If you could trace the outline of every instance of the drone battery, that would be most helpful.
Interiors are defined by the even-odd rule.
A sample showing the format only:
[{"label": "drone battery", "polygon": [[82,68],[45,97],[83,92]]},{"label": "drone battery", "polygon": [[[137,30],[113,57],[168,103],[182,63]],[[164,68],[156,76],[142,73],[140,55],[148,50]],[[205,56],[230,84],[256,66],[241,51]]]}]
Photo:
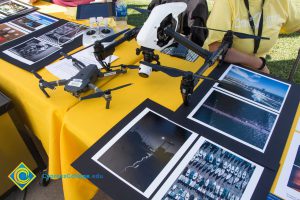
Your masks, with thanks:
[{"label": "drone battery", "polygon": [[111,17],[115,16],[115,1],[111,2],[101,3],[94,3],[78,5],[77,10],[76,18],[77,20],[82,19],[88,19],[94,17],[102,17],[106,18],[107,17]]}]

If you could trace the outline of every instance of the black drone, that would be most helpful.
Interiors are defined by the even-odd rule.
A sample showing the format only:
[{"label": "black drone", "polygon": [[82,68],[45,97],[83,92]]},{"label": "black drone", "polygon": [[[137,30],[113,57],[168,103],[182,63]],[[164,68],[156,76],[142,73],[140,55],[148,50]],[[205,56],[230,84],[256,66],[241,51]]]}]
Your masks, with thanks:
[{"label": "black drone", "polygon": [[[96,65],[92,64],[86,66],[80,61],[70,55],[61,52],[61,55],[68,59],[72,60],[73,66],[78,69],[78,73],[74,76],[66,80],[66,79],[49,82],[45,81],[39,74],[34,71],[32,72],[39,80],[39,86],[42,91],[46,97],[50,97],[48,93],[46,92],[46,88],[54,90],[58,86],[64,86],[64,90],[69,93],[81,100],[103,97],[106,101],[106,108],[109,110],[111,98],[112,100],[111,92],[128,86],[133,85],[131,83],[127,84],[114,88],[103,91],[96,86],[95,84],[97,80],[102,78],[126,73],[127,69],[126,65],[114,66],[113,67],[101,60],[114,53],[115,47],[122,43],[122,42],[130,40],[136,36],[137,29],[127,30],[120,32],[96,42],[94,46],[95,52],[94,51],[95,56],[105,71],[101,72]],[[104,43],[112,40],[118,37],[123,34],[125,35],[122,38],[116,41],[111,43],[107,46],[104,46]],[[81,97],[81,94],[89,90],[94,90],[95,93],[87,96]],[[119,68],[113,70],[112,68]]]}]

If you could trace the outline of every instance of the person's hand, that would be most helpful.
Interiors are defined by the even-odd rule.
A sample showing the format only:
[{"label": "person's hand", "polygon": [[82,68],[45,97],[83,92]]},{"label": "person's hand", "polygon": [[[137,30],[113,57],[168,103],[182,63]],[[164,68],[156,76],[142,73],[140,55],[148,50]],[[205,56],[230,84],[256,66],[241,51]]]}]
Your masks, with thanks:
[{"label": "person's hand", "polygon": [[30,0],[28,1],[32,4],[37,2],[39,0]]},{"label": "person's hand", "polygon": [[23,2],[28,4],[32,4],[37,2],[39,0],[20,0]]},{"label": "person's hand", "polygon": [[270,70],[268,68],[266,64],[265,67],[261,70],[260,71],[267,74],[270,74]]}]

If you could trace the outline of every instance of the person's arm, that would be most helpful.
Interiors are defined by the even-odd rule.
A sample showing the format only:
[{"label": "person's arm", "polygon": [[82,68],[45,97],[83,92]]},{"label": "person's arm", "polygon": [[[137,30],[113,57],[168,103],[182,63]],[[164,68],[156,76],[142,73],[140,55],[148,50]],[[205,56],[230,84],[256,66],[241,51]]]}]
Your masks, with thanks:
[{"label": "person's arm", "polygon": [[[252,68],[257,70],[258,69],[263,65],[263,61],[259,58],[253,55],[250,55],[239,51],[233,48],[230,48],[227,53],[224,59],[227,62],[232,63],[236,63],[244,65]],[[216,51],[220,45],[222,43],[218,42],[215,42],[209,45],[209,50],[212,51]],[[270,72],[267,66],[266,66],[261,70],[259,71],[266,73],[268,73],[269,75]]]},{"label": "person's arm", "polygon": [[288,16],[287,21],[283,24],[282,28],[282,32],[285,33],[289,33],[300,32],[300,1],[298,0],[288,0],[287,3],[287,7],[285,8]]}]

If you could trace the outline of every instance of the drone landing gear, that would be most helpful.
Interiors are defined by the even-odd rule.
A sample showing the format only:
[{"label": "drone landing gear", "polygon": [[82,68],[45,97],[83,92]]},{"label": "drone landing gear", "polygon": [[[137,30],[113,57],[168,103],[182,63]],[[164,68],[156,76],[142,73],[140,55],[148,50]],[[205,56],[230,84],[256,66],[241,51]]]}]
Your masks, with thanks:
[{"label": "drone landing gear", "polygon": [[110,103],[112,99],[112,97],[111,92],[117,90],[121,89],[129,86],[133,84],[131,83],[127,84],[110,89],[103,91],[98,88],[98,87],[93,84],[90,83],[89,86],[89,88],[95,91],[95,93],[88,95],[84,97],[80,98],[80,100],[85,100],[90,99],[103,97],[105,99],[106,103],[106,109],[109,109],[110,107]]},{"label": "drone landing gear", "polygon": [[184,105],[188,106],[190,105],[191,97],[193,93],[195,80],[194,79],[193,73],[188,73],[187,75],[183,77],[181,83],[180,88],[184,104]]},{"label": "drone landing gear", "polygon": [[140,53],[142,53],[144,58],[144,61],[150,63],[153,61],[157,62],[155,63],[159,65],[160,65],[159,59],[159,55],[158,55],[154,53],[154,49],[150,49],[145,47],[140,47],[142,48],[137,48],[136,51],[136,55],[140,55]]},{"label": "drone landing gear", "polygon": [[109,109],[110,107],[110,103],[112,99],[112,97],[111,92],[108,92],[104,94],[104,98],[106,101],[106,109]]}]

